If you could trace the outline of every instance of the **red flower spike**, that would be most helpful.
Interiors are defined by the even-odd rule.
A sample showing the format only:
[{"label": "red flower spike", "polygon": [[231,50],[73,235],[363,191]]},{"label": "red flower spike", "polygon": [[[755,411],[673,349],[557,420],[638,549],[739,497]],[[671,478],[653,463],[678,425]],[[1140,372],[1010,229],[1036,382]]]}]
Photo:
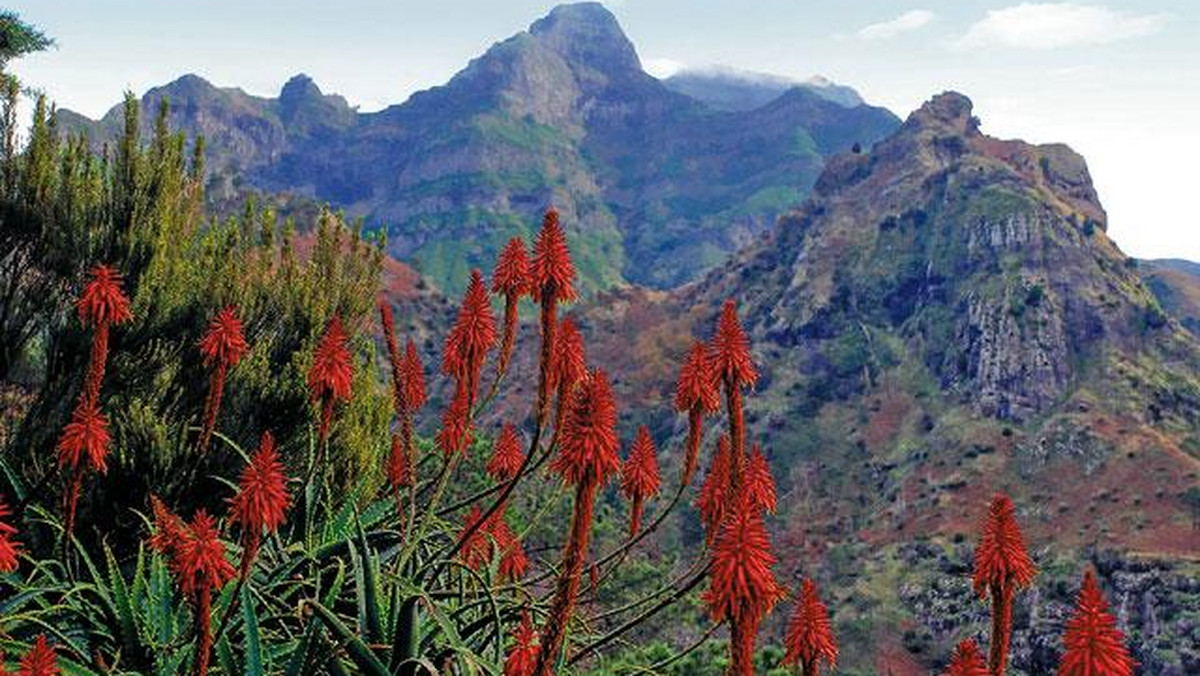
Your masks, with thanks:
[{"label": "red flower spike", "polygon": [[242,574],[246,574],[256,556],[263,532],[273,533],[283,522],[291,501],[286,487],[287,479],[270,432],[264,432],[261,439],[259,449],[249,465],[244,468],[237,493],[230,501],[231,521],[241,524],[243,533]]},{"label": "red flower spike", "polygon": [[566,242],[565,234],[559,222],[558,213],[554,208],[549,208],[544,215],[543,223],[535,242],[531,272],[532,283],[531,294],[534,301],[540,303],[575,300],[576,296],[573,286],[575,271]]},{"label": "red flower spike", "polygon": [[577,383],[586,376],[587,371],[586,354],[582,335],[574,321],[569,317],[563,319],[560,323],[555,345],[555,354],[553,368],[553,379],[559,389],[560,397],[564,390],[569,388]]},{"label": "red flower spike", "polygon": [[538,636],[532,625],[530,614],[526,610],[523,614],[521,623],[512,633],[514,644],[507,654],[504,666],[503,676],[533,676],[539,650]]},{"label": "red flower spike", "polygon": [[207,331],[198,343],[206,366],[222,365],[233,368],[247,353],[249,348],[244,336],[243,327],[234,307],[230,306],[219,311],[210,322]]},{"label": "red flower spike", "polygon": [[758,444],[754,444],[746,468],[744,480],[744,489],[753,505],[757,508],[774,514],[777,508],[777,489],[769,465]]},{"label": "red flower spike", "polygon": [[71,422],[66,425],[57,446],[60,467],[74,470],[80,468],[81,459],[86,455],[90,467],[100,473],[106,473],[106,458],[109,450],[110,438],[107,427],[107,420],[93,402],[83,401],[74,409]]},{"label": "red flower spike", "polygon": [[519,538],[513,535],[502,547],[502,554],[499,566],[499,574],[505,579],[512,581],[517,581],[523,578],[528,570],[529,562]]},{"label": "red flower spike", "polygon": [[960,642],[956,648],[947,667],[941,676],[988,676],[989,672],[983,657],[974,640],[969,639]]},{"label": "red flower spike", "polygon": [[708,352],[708,347],[700,341],[695,340],[681,368],[676,386],[675,405],[677,411],[688,413],[689,421],[685,460],[682,472],[682,483],[686,485],[690,484],[698,465],[699,450],[703,429],[703,419],[705,414],[717,411],[720,407],[719,385]]},{"label": "red flower spike", "polygon": [[729,620],[731,629],[731,673],[740,676],[753,676],[753,659],[754,643],[759,623],[785,593],[774,577],[771,567],[776,563],[760,510],[754,508],[743,494],[722,526],[713,550],[709,588],[702,597],[714,621]]},{"label": "red flower spike", "polygon": [[10,573],[16,570],[19,564],[18,557],[22,551],[20,543],[14,537],[18,532],[16,528],[6,521],[13,514],[1,495],[0,497],[0,573]]},{"label": "red flower spike", "polygon": [[786,643],[787,649],[783,664],[800,666],[804,676],[818,676],[821,662],[826,663],[832,670],[836,665],[838,651],[829,620],[827,607],[819,598],[817,586],[809,579],[804,579],[788,628]]},{"label": "red flower spike", "polygon": [[706,541],[711,544],[717,534],[727,508],[731,467],[732,453],[728,436],[722,436],[719,441],[717,450],[713,455],[710,466],[695,503],[706,531]]},{"label": "red flower spike", "polygon": [[1133,676],[1135,664],[1125,644],[1125,636],[1117,626],[1093,572],[1089,570],[1085,575],[1082,587],[1078,595],[1074,614],[1067,624],[1063,640],[1066,649],[1060,660],[1057,672],[1058,676]]},{"label": "red flower spike", "polygon": [[21,661],[17,672],[18,676],[59,676],[61,672],[57,663],[57,657],[55,649],[47,643],[46,635],[38,635],[34,645]]},{"label": "red flower spike", "polygon": [[410,338],[407,342],[402,367],[402,374],[404,379],[406,403],[410,412],[416,411],[423,407],[426,401],[424,369],[415,345]]},{"label": "red flower spike", "polygon": [[516,430],[511,423],[505,423],[495,441],[492,456],[485,468],[487,473],[498,482],[505,482],[515,477],[523,463],[525,458],[520,438]]},{"label": "red flower spike", "polygon": [[1026,550],[1020,529],[1015,519],[1015,507],[1007,495],[997,494],[991,503],[988,516],[983,527],[983,537],[976,551],[973,581],[975,590],[981,597],[986,595],[989,585],[999,585],[1013,583],[1020,587],[1029,586],[1036,574],[1036,569]]},{"label": "red flower spike", "polygon": [[443,416],[442,426],[437,435],[437,442],[444,455],[448,457],[463,453],[473,440],[469,406],[465,390],[460,388],[444,411]]},{"label": "red flower spike", "polygon": [[393,434],[392,439],[392,445],[387,464],[387,474],[389,485],[397,492],[401,487],[411,485],[411,469],[407,451],[400,436]]},{"label": "red flower spike", "polygon": [[784,593],[770,569],[776,562],[761,513],[744,496],[737,501],[733,511],[723,525],[714,545],[710,577],[711,583],[703,598],[714,621],[741,619],[747,617],[760,618],[771,610]]},{"label": "red flower spike", "polygon": [[481,527],[476,527],[483,515],[479,506],[475,505],[465,518],[460,537],[464,534],[468,534],[464,544],[461,548],[459,555],[463,564],[472,570],[478,572],[484,569],[491,560],[493,553],[492,542],[489,537],[489,524],[485,524]]},{"label": "red flower spike", "polygon": [[402,418],[407,414],[409,406],[406,400],[406,388],[404,383],[403,364],[404,357],[400,349],[396,338],[392,308],[388,302],[381,298],[378,304],[392,378],[392,388],[394,409],[397,416]]},{"label": "red flower spike", "polygon": [[552,470],[560,474],[568,484],[577,485],[586,482],[604,483],[610,475],[619,470],[618,441],[616,433],[617,411],[613,393],[607,376],[603,370],[594,368],[574,390],[564,414],[560,453],[551,466]]},{"label": "red flower spike", "polygon": [[194,598],[202,592],[219,589],[235,575],[234,567],[226,560],[224,544],[220,540],[214,519],[201,509],[196,514],[187,529],[187,535],[175,550],[173,569],[177,576],[181,590],[185,595]]},{"label": "red flower spike", "polygon": [[1014,504],[1006,495],[998,494],[992,500],[983,528],[982,539],[975,553],[973,584],[981,598],[989,594],[992,598],[992,637],[989,649],[989,670],[996,675],[1005,671],[1011,634],[1011,621],[1014,595],[1017,588],[1029,586],[1036,574],[1036,569],[1026,550],[1019,527],[1016,521]]},{"label": "red flower spike", "polygon": [[228,369],[236,365],[248,351],[248,346],[244,338],[242,325],[232,307],[225,307],[213,318],[204,337],[198,343],[206,365],[213,368],[210,378],[209,392],[206,398],[203,422],[199,445],[200,450],[207,449],[216,424]]},{"label": "red flower spike", "polygon": [[129,299],[123,293],[121,275],[113,268],[106,265],[97,265],[90,272],[90,278],[77,302],[77,309],[82,322],[93,327],[110,326],[126,322],[132,318]]},{"label": "red flower spike", "polygon": [[637,435],[622,470],[621,486],[623,494],[632,501],[630,528],[630,536],[639,533],[644,500],[659,493],[661,482],[654,443],[646,426],[642,425],[638,430]]},{"label": "red flower spike", "polygon": [[518,299],[531,293],[531,279],[530,262],[524,241],[519,237],[512,237],[499,255],[492,277],[491,291],[508,299]]},{"label": "red flower spike", "polygon": [[349,339],[339,317],[335,316],[330,322],[315,349],[308,379],[310,394],[313,400],[321,404],[321,417],[318,432],[319,443],[323,444],[327,437],[332,418],[334,403],[347,400],[351,397],[353,373],[352,358],[348,348]]},{"label": "red flower spike", "polygon": [[186,524],[166,507],[164,503],[156,495],[151,495],[151,506],[154,519],[155,532],[148,541],[151,549],[173,560],[188,536]]},{"label": "red flower spike", "polygon": [[724,303],[716,331],[710,349],[711,358],[717,377],[729,387],[737,388],[754,386],[757,380],[757,372],[749,352],[749,340],[738,319],[736,301],[729,299]]},{"label": "red flower spike", "polygon": [[479,376],[487,353],[494,345],[496,337],[496,328],[489,297],[479,269],[471,271],[471,277],[454,325],[447,337],[444,350],[442,371],[466,386],[469,397],[468,401],[473,404],[477,396]]}]

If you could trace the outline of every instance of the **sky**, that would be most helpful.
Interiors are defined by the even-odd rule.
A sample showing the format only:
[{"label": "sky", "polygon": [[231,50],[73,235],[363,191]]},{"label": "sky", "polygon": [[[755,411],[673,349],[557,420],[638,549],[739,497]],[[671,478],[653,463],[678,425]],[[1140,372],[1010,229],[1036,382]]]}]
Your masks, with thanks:
[{"label": "sky", "polygon": [[[807,0],[615,0],[606,3],[635,45],[647,71],[662,77],[678,69],[719,65],[804,79],[817,74],[854,87],[871,103],[886,106],[902,117],[934,94],[951,88],[972,97],[985,132],[1000,137],[1069,144],[1084,155],[1109,216],[1109,233],[1127,254],[1145,258],[1175,257],[1200,260],[1200,216],[1189,196],[1200,176],[1200,3],[1195,0],[1120,0],[1065,2],[1022,2],[1011,0],[862,0],[830,3]],[[221,86],[237,86],[253,94],[273,96],[292,74],[310,74],[326,93],[339,93],[366,112],[401,102],[414,92],[442,83],[490,45],[524,29],[557,3],[532,0],[337,0],[203,0],[78,2],[70,0],[10,0],[6,5],[56,38],[58,47],[15,63],[12,68],[27,83],[41,88],[59,105],[98,118],[128,90],[140,93],[191,71]]]}]

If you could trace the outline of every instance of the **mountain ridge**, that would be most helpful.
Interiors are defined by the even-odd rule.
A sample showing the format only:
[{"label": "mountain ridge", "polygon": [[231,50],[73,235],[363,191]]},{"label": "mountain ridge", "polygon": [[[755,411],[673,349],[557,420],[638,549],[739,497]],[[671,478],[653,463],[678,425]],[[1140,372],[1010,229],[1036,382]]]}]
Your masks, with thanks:
[{"label": "mountain ridge", "polygon": [[[296,194],[329,204],[388,228],[390,253],[409,261],[444,290],[457,292],[471,266],[486,266],[509,237],[527,235],[540,210],[552,202],[575,230],[584,293],[631,283],[667,288],[691,280],[770,227],[779,213],[803,200],[828,155],[873,142],[892,130],[899,120],[886,110],[863,105],[848,109],[804,90],[754,112],[725,112],[673,91],[643,71],[636,50],[610,12],[596,3],[560,6],[522,32],[494,44],[443,85],[416,93],[403,103],[370,113],[355,112],[341,97],[323,94],[309,78],[292,79],[277,98],[256,97],[234,88],[218,88],[193,75],[150,90],[140,101],[147,109],[171,99],[171,127],[206,137],[211,194],[218,203],[231,202],[243,189]],[[87,132],[98,144],[116,137],[122,113],[117,107],[95,122],[64,110],[59,117],[65,130]]]}]

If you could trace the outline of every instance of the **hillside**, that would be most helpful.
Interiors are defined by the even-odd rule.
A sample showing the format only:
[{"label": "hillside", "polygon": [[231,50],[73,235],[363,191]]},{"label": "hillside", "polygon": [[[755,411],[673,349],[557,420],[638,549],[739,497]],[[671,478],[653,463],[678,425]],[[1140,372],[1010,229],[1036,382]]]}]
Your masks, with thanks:
[{"label": "hillside", "polygon": [[[573,227],[585,292],[631,283],[667,288],[695,278],[771,227],[779,213],[803,201],[828,156],[877,141],[899,123],[889,111],[864,105],[845,107],[805,88],[795,89],[752,111],[723,111],[674,91],[642,70],[636,51],[611,14],[597,3],[559,6],[525,31],[494,45],[446,83],[377,113],[359,113],[338,96],[324,94],[308,76],[292,77],[276,98],[260,98],[189,75],[145,93],[140,102],[148,111],[169,99],[171,127],[206,136],[210,197],[218,203],[243,190],[296,193],[325,202],[388,229],[390,253],[411,262],[440,288],[458,292],[470,266],[488,265],[508,237],[528,233],[540,209],[553,202]],[[86,131],[98,145],[119,133],[123,113],[117,106],[98,122],[61,110],[60,124],[66,130]]]},{"label": "hillside", "polygon": [[[875,660],[846,663],[849,673],[928,673],[966,625],[985,634],[984,606],[969,602],[969,557],[982,507],[996,489],[1013,494],[1029,541],[1043,569],[1042,593],[1018,599],[1015,674],[1041,674],[1052,668],[1072,577],[1081,559],[1094,561],[1115,588],[1145,674],[1191,674],[1200,664],[1200,646],[1188,627],[1197,611],[1188,564],[1200,546],[1192,509],[1200,457],[1195,419],[1200,402],[1200,356],[1194,337],[1165,313],[1137,270],[1105,234],[1105,216],[1082,158],[1064,146],[1002,141],[982,135],[965,96],[949,93],[935,97],[868,153],[833,158],[804,207],[783,217],[773,234],[695,283],[668,295],[635,290],[609,294],[580,311],[594,343],[593,360],[634,376],[621,383],[634,406],[667,407],[676,364],[693,336],[706,339],[721,299],[737,298],[763,374],[747,408],[752,434],[767,447],[785,508],[772,522],[786,580],[812,573],[837,592],[835,624],[858,645],[877,644]],[[674,416],[651,420],[665,437],[682,433]],[[700,534],[684,530],[685,543]]]}]

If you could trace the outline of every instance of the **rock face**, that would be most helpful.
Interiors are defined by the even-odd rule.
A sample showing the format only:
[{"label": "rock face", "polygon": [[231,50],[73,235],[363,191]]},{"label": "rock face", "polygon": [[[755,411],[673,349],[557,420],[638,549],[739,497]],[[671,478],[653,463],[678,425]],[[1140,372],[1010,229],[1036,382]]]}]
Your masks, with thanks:
[{"label": "rock face", "polygon": [[[443,86],[415,94],[408,101],[376,113],[360,114],[338,96],[324,95],[308,77],[296,76],[273,98],[254,97],[235,89],[220,89],[192,75],[147,93],[142,105],[153,110],[164,97],[172,102],[172,125],[206,137],[213,198],[223,202],[247,186],[270,192],[289,192],[330,203],[388,229],[390,249],[450,293],[461,289],[472,266],[488,266],[510,236],[530,234],[547,203],[556,205],[573,234],[584,291],[607,289],[629,282],[667,288],[695,278],[771,227],[779,214],[804,200],[827,156],[877,141],[899,123],[888,111],[860,104],[845,107],[809,89],[797,89],[754,111],[722,111],[671,90],[642,70],[636,51],[611,14],[596,2],[559,6],[525,31],[494,45]],[[87,130],[98,143],[119,132],[122,113],[117,108],[95,124],[65,110],[61,119],[66,129]]]},{"label": "rock face", "polygon": [[[1113,578],[1146,663],[1162,665],[1163,673],[1185,673],[1194,663],[1194,600],[1180,605],[1180,580],[1198,572],[1189,560],[1200,546],[1200,531],[1194,527],[1200,471],[1200,348],[1192,335],[1162,308],[1136,266],[1107,237],[1105,216],[1081,157],[1063,146],[997,140],[981,133],[968,98],[949,92],[934,98],[867,152],[832,157],[804,205],[782,217],[774,231],[695,283],[664,295],[635,290],[611,294],[576,312],[589,337],[589,358],[624,376],[619,386],[631,407],[669,407],[675,370],[692,338],[709,339],[722,300],[736,298],[760,371],[758,386],[746,399],[749,435],[764,444],[779,486],[781,514],[769,521],[783,576],[814,575],[830,593],[838,632],[890,659],[900,650],[930,672],[944,667],[954,625],[968,637],[985,607],[972,599],[967,555],[940,569],[940,550],[973,548],[989,500],[997,489],[1011,494],[1033,556],[1045,574],[1019,607],[1016,673],[1049,674],[1058,655],[1062,615],[1092,551],[1115,551],[1113,567],[1131,565],[1127,553],[1163,564],[1165,572],[1126,594],[1124,578]],[[845,673],[887,673],[876,659],[846,651]],[[664,416],[649,422],[659,438],[676,439],[685,432],[678,416]]]}]

